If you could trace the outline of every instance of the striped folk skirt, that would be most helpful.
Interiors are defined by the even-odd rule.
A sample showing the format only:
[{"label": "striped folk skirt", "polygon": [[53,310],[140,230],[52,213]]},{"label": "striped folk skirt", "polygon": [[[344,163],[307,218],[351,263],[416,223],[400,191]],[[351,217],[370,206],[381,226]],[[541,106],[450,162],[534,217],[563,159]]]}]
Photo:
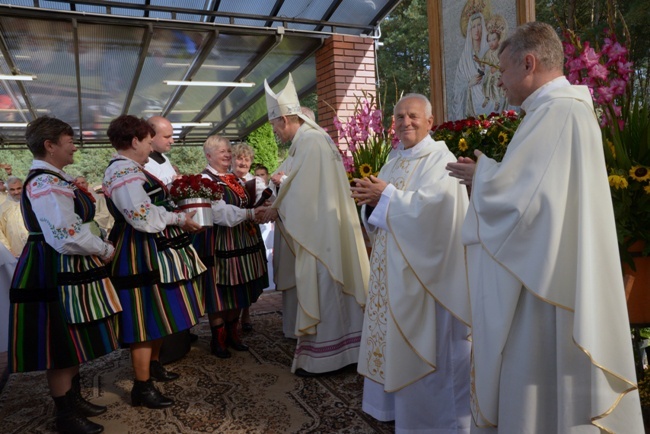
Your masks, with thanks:
[{"label": "striped folk skirt", "polygon": [[214,254],[215,265],[213,276],[206,276],[205,303],[207,312],[212,313],[235,309],[242,309],[248,307],[258,299],[264,288],[269,286],[266,252],[259,226],[248,221],[231,228],[217,225],[213,226]]},{"label": "striped folk skirt", "polygon": [[118,347],[117,332],[117,314],[121,309],[117,295],[104,265],[98,257],[77,255],[61,255],[46,243],[42,235],[31,235],[18,262],[11,284],[10,297],[9,365],[11,372],[21,372],[68,368],[110,353]]},{"label": "striped folk skirt", "polygon": [[152,234],[138,231],[124,222],[116,222],[109,237],[117,247],[116,253],[112,268],[112,280],[117,290],[123,310],[120,322],[120,337],[123,343],[133,343],[151,341],[190,328],[198,323],[200,317],[204,315],[204,299],[201,282],[202,276],[206,269],[192,246],[190,236],[177,227],[169,226],[162,233]]}]

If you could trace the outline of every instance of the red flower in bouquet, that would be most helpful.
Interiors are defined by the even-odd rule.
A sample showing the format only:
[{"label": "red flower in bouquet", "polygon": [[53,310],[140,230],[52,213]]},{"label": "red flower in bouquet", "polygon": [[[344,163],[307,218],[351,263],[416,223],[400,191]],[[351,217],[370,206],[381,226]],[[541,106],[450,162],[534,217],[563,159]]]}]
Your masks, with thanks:
[{"label": "red flower in bouquet", "polygon": [[501,162],[508,145],[522,118],[514,111],[510,110],[499,113],[492,113],[488,115],[481,115],[477,118],[470,118],[446,122],[433,128],[433,139],[445,141],[451,152],[458,157],[460,156],[474,158],[474,150],[478,149],[489,157]]},{"label": "red flower in bouquet", "polygon": [[221,200],[224,191],[222,186],[211,180],[203,177],[199,174],[194,175],[185,175],[178,178],[173,181],[170,190],[170,195],[173,201],[175,202],[186,199],[193,199],[200,198],[209,199],[212,201]]}]

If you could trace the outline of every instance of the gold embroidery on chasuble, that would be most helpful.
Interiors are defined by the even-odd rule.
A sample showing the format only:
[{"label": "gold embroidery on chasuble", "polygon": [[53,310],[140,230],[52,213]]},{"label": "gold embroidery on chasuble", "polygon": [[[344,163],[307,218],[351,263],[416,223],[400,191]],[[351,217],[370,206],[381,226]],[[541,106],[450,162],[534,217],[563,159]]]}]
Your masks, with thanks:
[{"label": "gold embroidery on chasuble", "polygon": [[[367,355],[366,355],[368,378],[383,384],[385,377],[384,367],[385,361],[386,338],[389,315],[389,309],[388,304],[389,300],[387,270],[387,244],[388,232],[382,229],[378,229],[374,239],[370,261],[370,273],[368,295],[368,301],[366,305],[366,321],[364,321]],[[392,166],[384,179],[399,190],[403,190],[412,171],[417,165],[417,160],[408,160],[400,158]]]}]

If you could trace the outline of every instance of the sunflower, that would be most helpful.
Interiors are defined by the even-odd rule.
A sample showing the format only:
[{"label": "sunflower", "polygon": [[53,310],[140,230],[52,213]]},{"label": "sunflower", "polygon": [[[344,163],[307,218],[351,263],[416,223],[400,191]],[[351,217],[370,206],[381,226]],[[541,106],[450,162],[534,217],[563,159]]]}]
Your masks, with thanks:
[{"label": "sunflower", "polygon": [[498,135],[498,141],[500,145],[505,146],[507,143],[509,138],[507,134],[508,133],[501,131]]},{"label": "sunflower", "polygon": [[644,191],[647,193],[645,194],[649,194],[650,196],[650,185],[646,185],[645,187],[644,185]]},{"label": "sunflower", "polygon": [[458,143],[458,147],[459,151],[463,152],[467,150],[468,148],[468,146],[465,138],[461,138]]},{"label": "sunflower", "polygon": [[628,182],[624,177],[617,175],[610,175],[609,177],[608,175],[608,180],[611,187],[613,187],[618,190],[619,189],[626,189],[628,186]]},{"label": "sunflower", "polygon": [[373,172],[372,168],[369,164],[365,163],[364,163],[359,166],[359,172],[362,177],[365,178],[369,177]]},{"label": "sunflower", "polygon": [[647,167],[636,165],[638,166],[633,166],[629,171],[629,176],[634,180],[642,182],[647,180],[650,179],[650,172]]}]

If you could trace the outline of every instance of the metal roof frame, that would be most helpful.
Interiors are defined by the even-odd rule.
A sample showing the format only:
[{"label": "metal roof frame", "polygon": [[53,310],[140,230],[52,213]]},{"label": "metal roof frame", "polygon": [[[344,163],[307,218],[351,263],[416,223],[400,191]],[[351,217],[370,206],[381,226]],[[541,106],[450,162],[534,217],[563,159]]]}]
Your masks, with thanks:
[{"label": "metal roof frame", "polygon": [[[0,73],[29,73],[38,75],[37,82],[0,82],[0,93],[9,96],[17,114],[12,119],[28,122],[44,112],[68,121],[78,132],[79,145],[89,147],[104,146],[108,143],[102,127],[109,117],[105,112],[99,124],[93,123],[96,116],[87,110],[90,102],[96,105],[95,110],[106,111],[105,98],[115,98],[110,116],[130,112],[139,116],[148,113],[180,118],[179,112],[196,113],[190,117],[191,122],[212,122],[211,129],[187,127],[180,131],[177,141],[182,145],[202,144],[207,134],[228,132],[228,137],[239,141],[267,120],[264,116],[258,118],[260,99],[264,98],[264,84],[256,82],[255,90],[233,94],[236,88],[210,88],[199,95],[184,85],[168,89],[157,81],[151,95],[145,94],[152,70],[157,80],[161,78],[188,81],[208,76],[206,68],[223,69],[234,63],[232,71],[215,71],[214,76],[227,76],[225,81],[242,82],[250,76],[267,77],[273,87],[313,57],[326,38],[333,34],[374,35],[378,23],[402,0],[372,0],[379,6],[356,22],[337,22],[332,19],[347,7],[359,7],[351,0],[327,0],[329,5],[311,3],[304,0],[278,0],[258,3],[263,10],[224,10],[240,4],[258,5],[252,1],[206,0],[204,9],[197,9],[198,2],[184,1],[182,7],[161,5],[166,0],[144,0],[140,3],[103,0],[48,0],[49,8],[45,8],[39,0],[9,0],[0,5]],[[30,27],[53,22],[64,23],[71,40],[60,37],[51,44],[62,62],[67,55],[74,64],[74,74],[55,76],[57,81],[48,86],[47,78],[53,71],[28,70],[28,64],[14,56]],[[123,62],[128,66],[118,72],[121,77],[107,77],[103,70],[90,76],[80,55],[80,26],[84,26],[84,49],[107,49],[116,58],[95,60],[101,70],[108,61]],[[76,106],[74,117],[79,117],[77,125],[52,108],[44,108],[37,103],[44,99],[33,92],[46,92],[46,98],[67,98],[68,105]],[[0,149],[24,148],[24,139],[18,130],[0,130]],[[302,66],[302,86],[298,91],[301,98],[316,89],[315,71],[306,72]],[[49,33],[45,26],[40,38],[34,38],[32,51],[39,58],[51,45],[38,46]],[[127,84],[115,95],[101,85],[112,78],[120,78]],[[155,64],[158,55],[165,60],[173,60],[180,56],[175,69]],[[316,18],[301,14],[312,6],[321,15]],[[160,55],[153,53],[162,42],[172,44]],[[143,99],[152,101],[154,108],[142,111]],[[279,16],[300,7],[304,8],[295,16]],[[243,113],[252,118],[244,125],[245,121],[235,122]],[[89,12],[89,8],[105,8],[105,13]],[[0,110],[0,122],[5,122],[9,115]],[[66,43],[71,47],[67,53],[57,45]],[[228,43],[248,44],[240,50]],[[353,12],[349,21],[358,19]],[[246,112],[255,103],[257,108]],[[251,20],[261,25],[250,25]],[[187,114],[181,120],[188,122]]]}]

